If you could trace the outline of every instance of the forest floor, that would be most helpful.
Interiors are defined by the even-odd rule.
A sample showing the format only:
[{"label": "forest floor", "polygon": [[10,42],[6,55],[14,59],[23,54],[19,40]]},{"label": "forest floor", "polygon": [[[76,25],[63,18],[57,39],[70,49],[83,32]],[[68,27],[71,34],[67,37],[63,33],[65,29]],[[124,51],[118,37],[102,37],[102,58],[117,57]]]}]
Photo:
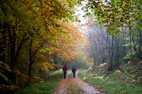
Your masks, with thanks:
[{"label": "forest floor", "polygon": [[99,91],[94,87],[80,79],[78,76],[75,78],[72,77],[72,73],[70,72],[69,71],[67,78],[66,79],[62,79],[61,82],[60,82],[55,90],[54,94],[104,94],[100,91]]},{"label": "forest floor", "polygon": [[35,83],[32,84],[24,88],[22,88],[14,92],[16,93],[13,94],[54,94],[54,89],[55,91],[56,87],[61,80],[62,78],[62,71],[60,70],[56,72],[49,77],[47,77],[49,78],[42,81]]},{"label": "forest floor", "polygon": [[74,78],[72,76],[71,70],[69,73],[68,71],[67,78],[65,79],[63,79],[63,74],[61,69],[59,72],[57,72],[50,77],[44,81],[32,84],[22,89],[15,91],[15,93],[13,94],[105,94],[101,92],[101,91],[87,83],[82,80],[77,76],[78,77]]},{"label": "forest floor", "polygon": [[87,83],[91,84],[91,85],[96,87],[97,89],[102,91],[106,93],[104,94],[142,94],[142,86],[141,81],[136,82],[136,79],[134,73],[133,75],[127,72],[123,73],[125,72],[120,72],[117,70],[107,74],[103,74],[95,70],[91,71],[85,70],[81,70],[79,73],[79,77],[82,79]]}]

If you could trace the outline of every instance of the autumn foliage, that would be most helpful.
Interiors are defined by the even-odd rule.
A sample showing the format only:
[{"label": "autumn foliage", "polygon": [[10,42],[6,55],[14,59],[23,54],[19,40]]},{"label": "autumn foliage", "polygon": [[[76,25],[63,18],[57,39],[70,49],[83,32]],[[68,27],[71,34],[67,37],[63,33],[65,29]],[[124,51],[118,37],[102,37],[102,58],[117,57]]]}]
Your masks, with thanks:
[{"label": "autumn foliage", "polygon": [[41,78],[48,77],[48,74],[53,71],[57,70],[59,65],[60,65],[59,58],[65,61],[65,60],[68,61],[75,57],[78,53],[74,50],[77,49],[77,44],[82,41],[81,37],[81,33],[74,25],[69,22],[74,21],[75,21],[76,17],[73,17],[73,6],[75,3],[75,1],[71,2],[66,1],[62,0],[5,0],[1,0],[0,3],[0,90],[2,90],[2,93],[5,93],[13,91],[14,89],[23,87],[31,83],[31,81],[34,82],[40,80]]}]

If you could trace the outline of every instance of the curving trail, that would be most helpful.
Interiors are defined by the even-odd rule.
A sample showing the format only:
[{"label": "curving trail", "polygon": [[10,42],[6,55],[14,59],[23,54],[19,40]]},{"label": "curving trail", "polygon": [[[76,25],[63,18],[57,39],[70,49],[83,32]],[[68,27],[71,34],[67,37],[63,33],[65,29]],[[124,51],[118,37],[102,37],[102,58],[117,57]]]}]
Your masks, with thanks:
[{"label": "curving trail", "polygon": [[69,71],[67,79],[62,79],[58,86],[57,87],[54,93],[55,94],[105,94],[103,93],[100,91],[99,91],[94,87],[90,85],[82,80],[77,76],[76,78],[72,78],[72,73],[70,72]]}]

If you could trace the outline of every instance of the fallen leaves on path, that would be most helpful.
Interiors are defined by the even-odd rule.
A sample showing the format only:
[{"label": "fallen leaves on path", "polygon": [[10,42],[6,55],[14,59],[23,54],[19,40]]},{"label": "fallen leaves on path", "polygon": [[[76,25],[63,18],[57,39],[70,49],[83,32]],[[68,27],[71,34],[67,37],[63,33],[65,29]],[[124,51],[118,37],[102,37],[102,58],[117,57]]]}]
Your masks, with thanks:
[{"label": "fallen leaves on path", "polygon": [[72,72],[68,73],[68,75],[67,79],[62,79],[58,86],[57,87],[54,94],[103,94],[103,93],[99,91],[95,88],[82,80],[78,77],[74,78],[72,78],[71,73]]},{"label": "fallen leaves on path", "polygon": [[62,79],[58,86],[57,87],[54,93],[55,94],[67,94],[67,79]]},{"label": "fallen leaves on path", "polygon": [[74,82],[80,86],[80,88],[84,89],[83,90],[83,93],[81,94],[104,94],[102,93],[95,88],[89,84],[85,82],[78,77],[75,79],[73,79]]}]

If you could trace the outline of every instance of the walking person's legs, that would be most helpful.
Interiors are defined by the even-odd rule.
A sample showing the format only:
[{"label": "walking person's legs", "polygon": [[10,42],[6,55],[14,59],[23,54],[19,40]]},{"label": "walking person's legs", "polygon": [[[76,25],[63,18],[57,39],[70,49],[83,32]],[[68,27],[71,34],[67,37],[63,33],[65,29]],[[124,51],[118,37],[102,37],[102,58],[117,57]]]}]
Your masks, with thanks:
[{"label": "walking person's legs", "polygon": [[73,72],[73,78],[75,78],[75,72]]},{"label": "walking person's legs", "polygon": [[64,72],[64,80],[66,77],[66,72]]},{"label": "walking person's legs", "polygon": [[72,72],[73,76],[74,78],[74,72]]}]

